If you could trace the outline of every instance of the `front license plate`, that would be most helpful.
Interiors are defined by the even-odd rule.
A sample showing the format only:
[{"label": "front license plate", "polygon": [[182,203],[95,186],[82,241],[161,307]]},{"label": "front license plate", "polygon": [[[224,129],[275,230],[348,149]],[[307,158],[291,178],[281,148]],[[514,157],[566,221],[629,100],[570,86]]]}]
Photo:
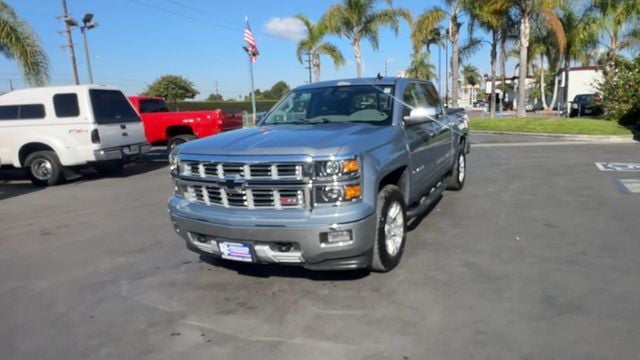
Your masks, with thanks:
[{"label": "front license plate", "polygon": [[221,254],[222,258],[236,261],[247,262],[251,262],[253,261],[250,247],[248,245],[240,243],[220,242],[219,247]]}]

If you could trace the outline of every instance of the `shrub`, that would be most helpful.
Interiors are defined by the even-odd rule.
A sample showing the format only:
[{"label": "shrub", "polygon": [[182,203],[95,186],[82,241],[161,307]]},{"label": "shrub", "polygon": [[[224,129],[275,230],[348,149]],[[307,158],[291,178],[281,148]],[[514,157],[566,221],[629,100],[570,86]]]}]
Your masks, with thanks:
[{"label": "shrub", "polygon": [[615,69],[609,81],[605,81],[600,87],[603,97],[603,106],[607,115],[612,119],[618,121],[620,125],[632,128],[636,128],[640,127],[640,57],[632,61],[622,59],[617,61]]},{"label": "shrub", "polygon": [[[252,113],[252,106],[251,101],[181,101],[176,104],[172,103],[168,103],[169,108],[173,111],[177,110],[180,111],[214,110],[219,109],[228,113],[238,113],[243,112]],[[257,113],[267,111],[278,101],[274,100],[261,100],[256,102]]]}]

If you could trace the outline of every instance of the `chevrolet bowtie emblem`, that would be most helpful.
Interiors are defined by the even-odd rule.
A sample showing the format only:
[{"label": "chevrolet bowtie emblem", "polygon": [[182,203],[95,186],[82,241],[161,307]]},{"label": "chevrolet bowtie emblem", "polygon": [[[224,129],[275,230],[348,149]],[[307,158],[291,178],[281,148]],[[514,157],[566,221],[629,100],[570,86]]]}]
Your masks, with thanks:
[{"label": "chevrolet bowtie emblem", "polygon": [[243,187],[246,181],[245,179],[237,177],[238,176],[225,176],[224,180],[224,184],[226,188],[230,189],[234,189],[237,187]]}]

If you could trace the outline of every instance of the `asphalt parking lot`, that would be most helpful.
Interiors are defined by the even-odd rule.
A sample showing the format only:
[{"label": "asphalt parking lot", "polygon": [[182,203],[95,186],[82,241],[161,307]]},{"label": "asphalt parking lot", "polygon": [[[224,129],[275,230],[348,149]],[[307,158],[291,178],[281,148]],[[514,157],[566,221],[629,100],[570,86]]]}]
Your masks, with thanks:
[{"label": "asphalt parking lot", "polygon": [[0,173],[0,351],[2,359],[461,359],[640,359],[640,195],[621,192],[616,179],[640,179],[640,172],[599,171],[594,162],[640,162],[640,144],[590,144],[477,134],[469,161],[469,176],[463,192],[448,192],[429,214],[412,226],[401,265],[390,273],[316,273],[289,267],[250,266],[213,260],[190,253],[172,229],[165,208],[171,186],[165,162],[143,161],[128,168],[123,177],[104,178],[92,173],[65,185],[43,189],[34,188],[14,171]]}]

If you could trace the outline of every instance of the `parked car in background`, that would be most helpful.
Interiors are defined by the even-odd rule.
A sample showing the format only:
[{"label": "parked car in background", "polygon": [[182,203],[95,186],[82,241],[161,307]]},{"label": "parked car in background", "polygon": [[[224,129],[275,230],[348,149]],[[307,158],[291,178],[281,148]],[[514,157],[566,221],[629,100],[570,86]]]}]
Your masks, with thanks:
[{"label": "parked car in background", "polygon": [[367,268],[377,271],[389,271],[399,264],[404,250],[408,222],[424,213],[446,189],[462,190],[466,177],[466,156],[469,151],[468,126],[464,109],[449,116],[440,102],[437,91],[431,82],[405,78],[372,78],[329,81],[305,85],[293,90],[268,113],[257,126],[187,143],[175,149],[169,156],[171,173],[175,184],[174,193],[168,204],[170,217],[175,230],[193,251],[240,262],[297,265],[316,270],[341,270]]},{"label": "parked car in background", "polygon": [[0,158],[2,164],[25,169],[33,184],[41,186],[54,185],[68,178],[77,176],[74,169],[81,166],[91,165],[99,170],[108,172],[121,170],[125,162],[134,160],[137,156],[148,151],[150,147],[145,138],[143,125],[138,115],[126,98],[118,89],[95,85],[47,87],[18,90],[0,96]]},{"label": "parked car in background", "polygon": [[603,114],[603,110],[601,102],[601,96],[597,92],[592,94],[582,94],[576,95],[571,103],[570,108],[569,117],[584,116],[584,115],[591,116],[597,116]]},{"label": "parked car in background", "polygon": [[226,131],[242,128],[243,124],[242,114],[229,114],[219,110],[171,112],[164,99],[158,97],[130,96],[129,99],[140,115],[144,124],[145,134],[148,141],[154,145],[167,144],[168,151],[183,143],[195,139],[210,136]]}]

